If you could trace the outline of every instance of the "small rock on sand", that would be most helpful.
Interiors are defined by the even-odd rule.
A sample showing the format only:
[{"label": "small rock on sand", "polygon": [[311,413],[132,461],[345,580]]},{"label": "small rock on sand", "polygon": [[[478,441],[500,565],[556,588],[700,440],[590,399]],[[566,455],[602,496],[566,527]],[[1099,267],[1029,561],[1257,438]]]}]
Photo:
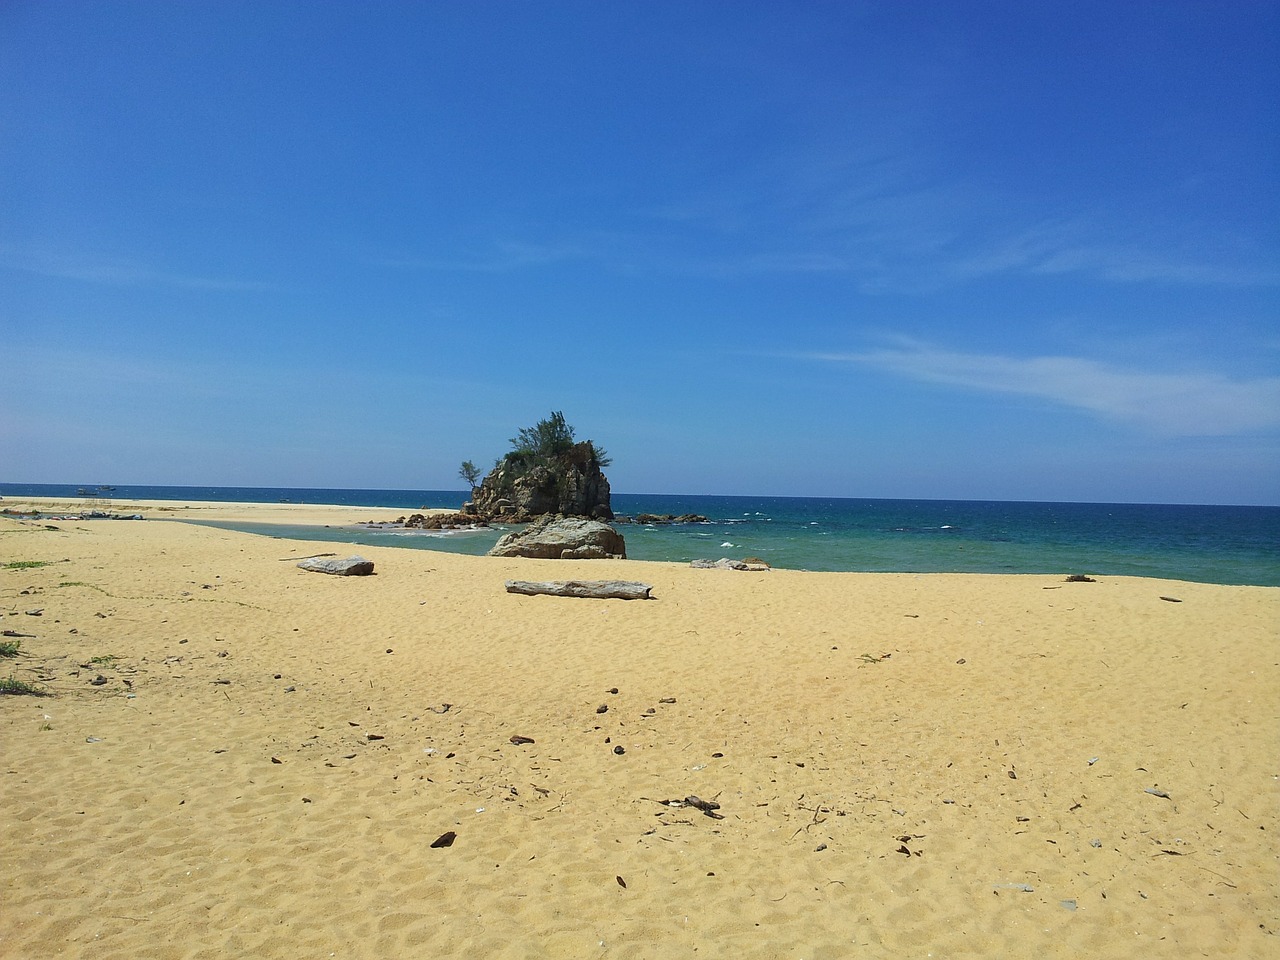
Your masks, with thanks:
[{"label": "small rock on sand", "polygon": [[296,565],[303,570],[343,576],[360,576],[371,575],[374,570],[374,563],[357,555],[343,559],[307,558]]}]

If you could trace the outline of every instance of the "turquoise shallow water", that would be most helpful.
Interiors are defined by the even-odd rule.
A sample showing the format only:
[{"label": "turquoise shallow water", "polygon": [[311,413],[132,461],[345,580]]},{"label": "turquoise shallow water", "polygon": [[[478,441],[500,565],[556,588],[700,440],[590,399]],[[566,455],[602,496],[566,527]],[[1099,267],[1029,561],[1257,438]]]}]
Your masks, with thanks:
[{"label": "turquoise shallow water", "polygon": [[[696,558],[755,556],[781,568],[835,571],[1028,573],[1146,576],[1220,583],[1280,586],[1280,507],[1110,504],[809,498],[770,498],[617,494],[612,501],[617,514],[702,514],[713,522],[670,526],[619,525],[632,559],[686,562]],[[122,486],[101,496],[116,498],[327,503],[388,507],[388,520],[423,507],[458,508],[466,495],[460,491],[424,491]],[[221,524],[250,532],[294,538],[391,545],[477,554],[486,552],[504,530],[446,536],[343,528],[314,528],[245,524]],[[68,496],[77,493],[74,486],[0,484],[0,496]]]}]

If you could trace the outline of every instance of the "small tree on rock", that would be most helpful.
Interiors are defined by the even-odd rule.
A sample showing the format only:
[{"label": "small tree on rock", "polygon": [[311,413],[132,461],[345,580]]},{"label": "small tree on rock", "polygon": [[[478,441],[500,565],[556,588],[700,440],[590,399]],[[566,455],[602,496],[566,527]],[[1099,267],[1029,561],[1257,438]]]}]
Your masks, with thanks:
[{"label": "small tree on rock", "polygon": [[467,482],[473,495],[482,475],[480,470],[472,461],[466,460],[460,465],[459,476]]},{"label": "small tree on rock", "polygon": [[608,481],[601,470],[611,462],[606,454],[591,441],[576,442],[573,430],[560,411],[553,411],[550,416],[522,430],[510,440],[511,449],[496,461],[494,468],[473,493],[475,508],[480,514],[530,517],[554,513],[611,519]]},{"label": "small tree on rock", "polygon": [[554,410],[550,416],[530,427],[521,429],[516,437],[511,438],[512,450],[503,458],[508,465],[528,467],[547,465],[566,458],[575,459],[584,454],[599,467],[607,466],[612,462],[603,449],[597,447],[590,441],[580,444],[575,443],[573,426],[568,425],[562,412]]}]

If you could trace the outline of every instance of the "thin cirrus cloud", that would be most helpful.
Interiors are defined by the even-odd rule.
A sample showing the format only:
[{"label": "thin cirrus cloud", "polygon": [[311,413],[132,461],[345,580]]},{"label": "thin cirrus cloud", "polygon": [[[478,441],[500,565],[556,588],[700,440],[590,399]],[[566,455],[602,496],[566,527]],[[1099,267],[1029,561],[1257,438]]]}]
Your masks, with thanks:
[{"label": "thin cirrus cloud", "polygon": [[1152,281],[1184,284],[1240,287],[1273,286],[1280,282],[1280,272],[1267,268],[1215,263],[1157,255],[1138,250],[1078,248],[1059,251],[1031,267],[1031,272],[1048,274],[1081,272],[1118,282],[1139,282]]},{"label": "thin cirrus cloud", "polygon": [[588,259],[589,255],[582,247],[575,245],[529,243],[517,241],[496,241],[489,248],[476,253],[442,257],[407,255],[388,255],[376,253],[361,255],[364,261],[374,265],[396,269],[444,271],[470,273],[500,273]]},{"label": "thin cirrus cloud", "polygon": [[1280,428],[1280,377],[1239,380],[1208,373],[1168,374],[1125,369],[1087,359],[1056,356],[1023,358],[955,352],[922,345],[899,348],[887,348],[858,353],[809,355],[811,359],[873,367],[914,380],[980,391],[1037,398],[1131,424],[1164,436],[1225,436],[1256,433]]},{"label": "thin cirrus cloud", "polygon": [[1102,240],[1099,235],[1107,231],[1102,226],[1074,223],[1042,223],[955,258],[947,269],[948,276],[961,280],[998,274],[1021,273],[1041,276],[1075,274],[1115,283],[1156,283],[1228,287],[1269,287],[1280,285],[1280,271],[1260,259],[1255,250],[1235,249],[1230,257],[1214,259],[1203,250],[1175,249],[1153,236],[1117,240]]},{"label": "thin cirrus cloud", "polygon": [[54,253],[50,251],[13,245],[0,246],[0,267],[41,276],[115,286],[163,286],[214,291],[244,292],[276,290],[276,285],[258,281],[187,275],[163,271],[137,261],[114,256]]}]

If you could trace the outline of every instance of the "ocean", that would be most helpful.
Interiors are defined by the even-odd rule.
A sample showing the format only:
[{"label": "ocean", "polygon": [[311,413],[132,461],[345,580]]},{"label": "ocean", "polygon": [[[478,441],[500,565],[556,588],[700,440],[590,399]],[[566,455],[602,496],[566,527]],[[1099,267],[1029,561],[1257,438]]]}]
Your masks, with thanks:
[{"label": "ocean", "polygon": [[[1280,586],[1280,507],[717,496],[637,495],[615,494],[611,501],[616,514],[698,514],[710,518],[707,524],[658,525],[618,524],[631,559],[684,562],[697,558],[758,557],[774,567],[817,571],[936,572],[1141,576],[1226,584]],[[461,491],[142,486],[84,489],[95,498],[313,503],[387,507],[389,520],[425,507],[457,509],[468,496]],[[483,555],[509,527],[444,535],[420,532],[216,523],[232,529],[297,539],[397,546]],[[0,483],[0,497],[75,497],[81,487]]]}]

